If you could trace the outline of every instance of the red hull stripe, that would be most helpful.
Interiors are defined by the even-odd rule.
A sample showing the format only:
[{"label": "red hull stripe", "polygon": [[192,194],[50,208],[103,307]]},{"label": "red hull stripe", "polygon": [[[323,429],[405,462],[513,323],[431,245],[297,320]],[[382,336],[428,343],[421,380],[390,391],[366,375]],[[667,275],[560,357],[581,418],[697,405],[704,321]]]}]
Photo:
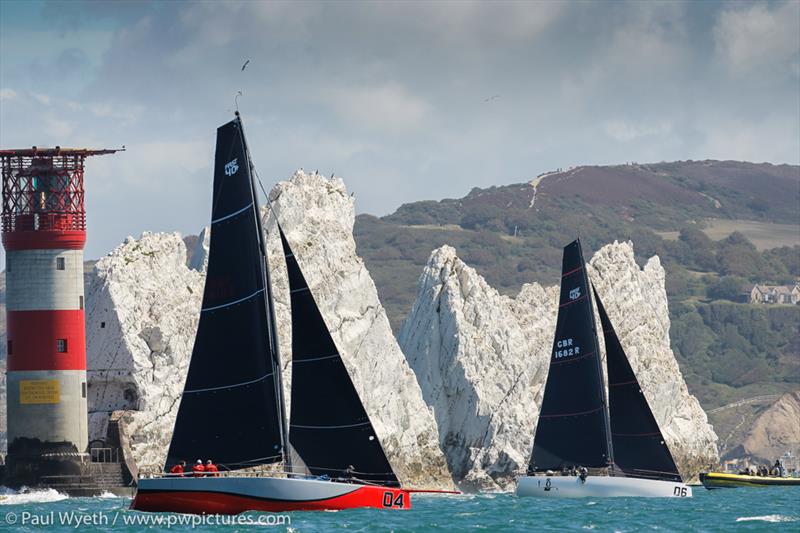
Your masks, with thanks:
[{"label": "red hull stripe", "polygon": [[207,491],[165,491],[161,490],[147,491],[138,490],[130,508],[135,510],[153,512],[172,512],[202,514],[237,514],[249,511],[279,512],[298,511],[339,510],[357,508],[402,509],[411,509],[410,491],[383,487],[363,486],[348,493],[332,498],[317,500],[282,500]]},{"label": "red hull stripe", "polygon": [[[7,311],[7,338],[12,344],[12,350],[7,359],[7,371],[74,370],[86,370],[84,310],[53,310],[49,311]],[[57,353],[57,339],[67,339],[67,353]]]},{"label": "red hull stripe", "polygon": [[84,248],[86,240],[86,232],[77,230],[51,231],[42,230],[38,231],[21,231],[3,232],[2,237],[3,245],[7,251],[41,249],[62,249],[81,250]]}]

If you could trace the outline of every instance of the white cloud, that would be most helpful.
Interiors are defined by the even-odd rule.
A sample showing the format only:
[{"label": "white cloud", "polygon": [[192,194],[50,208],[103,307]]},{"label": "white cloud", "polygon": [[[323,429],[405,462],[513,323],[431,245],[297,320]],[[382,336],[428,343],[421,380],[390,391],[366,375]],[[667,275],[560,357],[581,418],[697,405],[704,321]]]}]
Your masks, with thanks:
[{"label": "white cloud", "polygon": [[14,100],[18,98],[18,93],[12,89],[8,88],[2,88],[0,91],[0,101],[9,101]]},{"label": "white cloud", "polygon": [[665,122],[654,124],[638,124],[624,120],[614,120],[606,123],[603,127],[606,134],[614,140],[622,142],[630,142],[645,137],[668,135],[672,131],[672,127],[670,123]]},{"label": "white cloud", "polygon": [[800,75],[800,2],[789,0],[773,7],[765,3],[751,4],[735,4],[734,8],[722,11],[714,28],[716,51],[731,72],[737,75],[742,75],[764,69],[785,69],[797,76]]},{"label": "white cloud", "polygon": [[31,95],[36,101],[45,106],[49,106],[51,104],[51,100],[50,96],[46,94],[36,93],[31,93]]},{"label": "white cloud", "polygon": [[704,134],[704,141],[694,148],[694,159],[707,158],[723,160],[727,159],[757,162],[773,162],[795,164],[800,164],[800,151],[798,143],[800,136],[800,127],[797,121],[797,116],[788,116],[781,114],[773,114],[756,121],[730,117],[708,116],[698,124],[698,129]]},{"label": "white cloud", "polygon": [[67,138],[74,132],[74,126],[67,121],[55,116],[49,116],[44,118],[44,125],[43,129],[46,134],[52,138]]},{"label": "white cloud", "polygon": [[394,82],[370,87],[346,87],[331,89],[326,87],[322,98],[330,103],[338,114],[346,121],[354,121],[372,128],[397,132],[419,128],[431,118],[431,108],[427,102],[415,95],[399,84]]}]

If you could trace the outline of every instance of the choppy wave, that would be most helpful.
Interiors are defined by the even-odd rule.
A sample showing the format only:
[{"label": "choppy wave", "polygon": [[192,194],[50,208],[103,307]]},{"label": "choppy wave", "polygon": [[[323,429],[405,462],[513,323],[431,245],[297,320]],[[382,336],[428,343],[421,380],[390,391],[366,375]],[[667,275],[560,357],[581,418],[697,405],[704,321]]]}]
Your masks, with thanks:
[{"label": "choppy wave", "polygon": [[18,491],[4,487],[0,487],[0,505],[15,505],[35,503],[44,503],[61,501],[68,498],[68,496],[51,488],[30,490],[23,488]]},{"label": "choppy wave", "polygon": [[107,499],[119,498],[120,497],[108,491],[106,491],[96,497],[100,498]]},{"label": "choppy wave", "polygon": [[797,517],[774,514],[772,515],[757,516],[747,517],[740,517],[736,519],[736,522],[756,521],[773,522],[771,523],[784,522],[794,522],[800,519]]}]

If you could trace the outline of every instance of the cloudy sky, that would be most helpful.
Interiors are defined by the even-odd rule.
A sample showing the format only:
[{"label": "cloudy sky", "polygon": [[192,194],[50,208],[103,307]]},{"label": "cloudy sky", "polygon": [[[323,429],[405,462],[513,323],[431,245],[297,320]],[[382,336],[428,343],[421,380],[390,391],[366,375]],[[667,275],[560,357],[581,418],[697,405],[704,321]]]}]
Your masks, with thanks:
[{"label": "cloudy sky", "polygon": [[101,257],[128,235],[147,230],[197,233],[209,218],[211,173],[215,128],[231,118],[236,91],[256,165],[268,188],[300,167],[343,177],[356,196],[358,211],[384,215],[406,201],[462,196],[473,187],[526,181],[546,170],[573,165],[711,158],[800,164],[800,2],[453,2],[128,2],[52,2],[3,0],[0,4],[0,147],[42,146],[128,147],[125,153],[92,159],[87,166],[87,206],[90,228],[87,257]]}]

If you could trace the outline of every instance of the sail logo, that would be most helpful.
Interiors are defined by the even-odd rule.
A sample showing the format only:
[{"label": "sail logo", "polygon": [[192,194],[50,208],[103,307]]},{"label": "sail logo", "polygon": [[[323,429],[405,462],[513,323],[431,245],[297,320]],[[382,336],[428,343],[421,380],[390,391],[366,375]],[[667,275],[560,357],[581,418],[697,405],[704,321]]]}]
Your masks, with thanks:
[{"label": "sail logo", "polygon": [[576,287],[572,289],[571,289],[569,293],[569,296],[570,300],[574,300],[578,299],[581,295],[581,289],[580,287]]},{"label": "sail logo", "polygon": [[226,176],[232,176],[237,173],[239,168],[238,163],[238,158],[237,158],[225,164],[224,168],[224,172]]},{"label": "sail logo", "polygon": [[580,354],[580,347],[574,344],[573,338],[567,338],[565,339],[561,339],[556,342],[556,350],[554,350],[554,358],[557,359]]}]

